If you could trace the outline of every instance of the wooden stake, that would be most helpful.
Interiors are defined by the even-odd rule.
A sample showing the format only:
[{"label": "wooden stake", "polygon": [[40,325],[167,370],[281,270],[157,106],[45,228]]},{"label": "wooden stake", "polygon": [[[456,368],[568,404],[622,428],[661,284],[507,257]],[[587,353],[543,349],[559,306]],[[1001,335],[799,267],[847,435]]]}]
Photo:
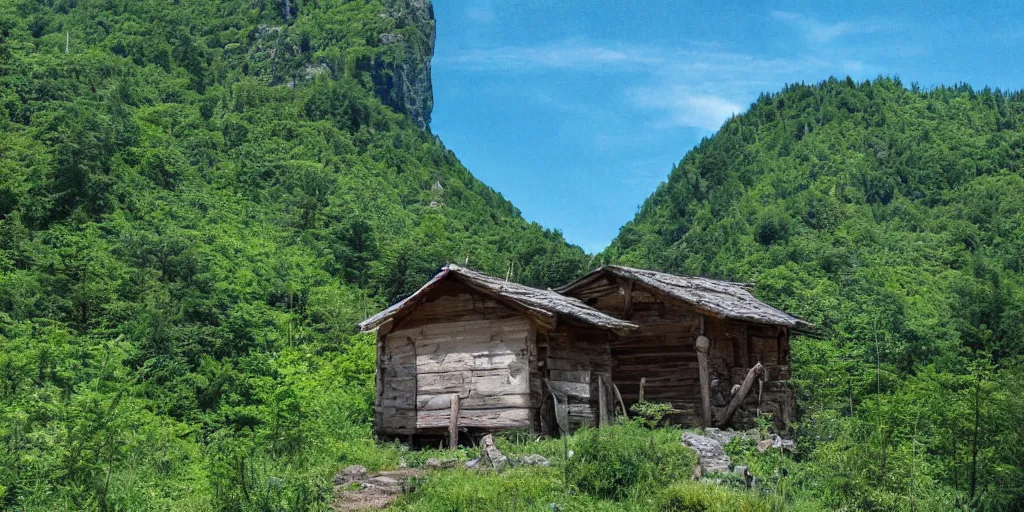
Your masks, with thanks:
[{"label": "wooden stake", "polygon": [[754,382],[765,370],[759,361],[754,367],[750,369],[744,379],[740,388],[732,398],[717,426],[724,429],[729,423],[733,415],[748,395],[752,387]]},{"label": "wooden stake", "polygon": [[609,420],[606,389],[602,375],[598,375],[598,381],[599,413],[599,427],[604,427],[610,424]]},{"label": "wooden stake", "polygon": [[460,404],[460,396],[457,394],[452,394],[451,398],[449,432],[449,447],[455,450],[458,446],[458,440],[459,432],[458,427]]},{"label": "wooden stake", "polygon": [[710,395],[710,380],[708,362],[708,353],[710,345],[710,340],[704,335],[696,337],[696,347],[699,369],[699,374],[702,410],[702,418],[704,426],[710,426],[712,421]]},{"label": "wooden stake", "polygon": [[627,409],[626,408],[620,392],[617,386],[613,381],[612,387],[615,397],[619,404],[623,412],[624,417],[627,419],[629,418]]}]

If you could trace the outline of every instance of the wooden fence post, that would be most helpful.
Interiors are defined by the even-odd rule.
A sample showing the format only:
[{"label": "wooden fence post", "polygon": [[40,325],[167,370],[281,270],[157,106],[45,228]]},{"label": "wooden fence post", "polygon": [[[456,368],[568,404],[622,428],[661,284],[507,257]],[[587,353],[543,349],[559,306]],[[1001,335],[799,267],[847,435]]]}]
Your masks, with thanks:
[{"label": "wooden fence post", "polygon": [[457,393],[451,395],[449,434],[449,447],[455,450],[458,446],[458,440],[459,432],[458,425],[460,406],[460,397]]}]

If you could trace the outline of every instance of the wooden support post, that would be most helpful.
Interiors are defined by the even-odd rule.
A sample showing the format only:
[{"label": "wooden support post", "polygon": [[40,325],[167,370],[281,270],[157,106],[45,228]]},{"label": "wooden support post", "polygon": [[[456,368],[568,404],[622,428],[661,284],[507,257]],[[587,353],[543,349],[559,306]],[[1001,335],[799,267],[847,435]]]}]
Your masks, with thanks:
[{"label": "wooden support post", "polygon": [[696,338],[696,347],[699,369],[699,375],[703,426],[710,426],[712,422],[710,394],[710,379],[708,363],[708,354],[710,346],[710,340],[705,336],[701,335]]},{"label": "wooden support post", "polygon": [[452,394],[451,397],[450,412],[449,435],[449,447],[455,450],[458,446],[458,441],[459,431],[458,426],[460,406],[460,398],[458,394]]},{"label": "wooden support post", "polygon": [[607,396],[605,383],[602,376],[598,374],[598,381],[599,413],[599,427],[604,427],[610,424],[609,421]]},{"label": "wooden support post", "polygon": [[754,382],[765,370],[759,361],[754,367],[749,370],[740,387],[740,388],[732,398],[717,425],[720,428],[725,428],[729,423],[733,415],[748,395],[752,387]]}]

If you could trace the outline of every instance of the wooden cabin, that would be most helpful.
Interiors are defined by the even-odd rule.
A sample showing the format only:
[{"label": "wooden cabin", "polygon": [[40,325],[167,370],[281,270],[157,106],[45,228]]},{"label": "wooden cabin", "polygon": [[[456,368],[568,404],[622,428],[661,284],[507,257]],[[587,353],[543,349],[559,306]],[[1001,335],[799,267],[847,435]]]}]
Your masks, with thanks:
[{"label": "wooden cabin", "polygon": [[611,348],[613,341],[637,325],[600,312],[571,297],[510,282],[454,265],[447,265],[414,294],[359,324],[363,331],[377,330],[375,417],[374,429],[378,437],[406,439],[422,444],[433,443],[446,436],[454,447],[461,432],[476,434],[505,429],[524,429],[544,433],[569,432],[583,425],[597,425],[611,416]]},{"label": "wooden cabin", "polygon": [[750,285],[618,266],[605,266],[558,290],[610,315],[639,325],[639,329],[620,335],[611,341],[612,379],[628,408],[639,399],[642,382],[644,399],[653,402],[668,402],[679,411],[671,420],[685,426],[703,425],[749,427],[758,413],[770,413],[777,427],[784,428],[794,419],[794,399],[790,384],[790,337],[793,333],[813,329],[812,325],[756,299],[750,292]]}]

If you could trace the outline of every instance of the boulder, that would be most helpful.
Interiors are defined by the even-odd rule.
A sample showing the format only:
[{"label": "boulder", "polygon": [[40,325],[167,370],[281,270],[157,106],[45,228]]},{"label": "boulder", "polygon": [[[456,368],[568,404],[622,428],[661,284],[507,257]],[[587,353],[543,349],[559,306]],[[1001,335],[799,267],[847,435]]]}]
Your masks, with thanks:
[{"label": "boulder", "polygon": [[360,465],[354,465],[344,468],[342,471],[335,475],[334,480],[335,485],[343,486],[355,482],[363,482],[368,476],[368,472],[366,468]]},{"label": "boulder", "polygon": [[692,449],[698,454],[699,466],[702,475],[717,472],[729,472],[731,465],[731,460],[725,453],[720,443],[712,438],[692,433],[684,433],[682,437],[682,443]]},{"label": "boulder", "polygon": [[454,459],[444,459],[444,460],[432,457],[426,460],[423,464],[423,467],[427,469],[444,469],[453,467],[458,464],[458,460]]},{"label": "boulder", "polygon": [[503,470],[508,464],[508,458],[497,449],[494,443],[492,435],[488,434],[481,441],[481,443],[483,458],[489,462],[490,467],[496,470]]},{"label": "boulder", "polygon": [[396,492],[401,490],[402,484],[400,481],[393,477],[389,476],[378,475],[370,478],[361,484],[364,487],[374,487]]},{"label": "boulder", "polygon": [[550,465],[550,461],[546,458],[540,455],[536,454],[531,454],[523,457],[519,460],[519,464],[525,466],[540,466],[545,467]]},{"label": "boulder", "polygon": [[795,452],[796,449],[794,441],[782,438],[778,435],[772,434],[767,438],[759,442],[757,446],[758,453],[762,453],[770,448],[779,449],[790,452]]}]

